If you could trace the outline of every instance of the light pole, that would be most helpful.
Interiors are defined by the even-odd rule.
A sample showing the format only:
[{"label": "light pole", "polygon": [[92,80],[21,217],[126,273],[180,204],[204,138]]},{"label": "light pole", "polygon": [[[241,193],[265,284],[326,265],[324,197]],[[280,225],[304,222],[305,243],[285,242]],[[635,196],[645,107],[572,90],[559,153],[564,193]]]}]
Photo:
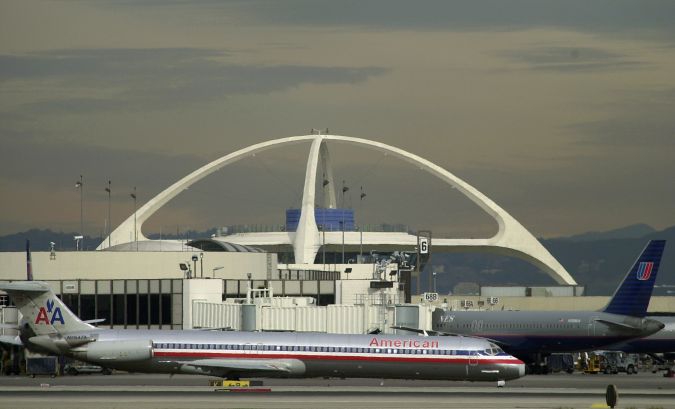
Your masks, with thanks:
[{"label": "light pole", "polygon": [[[75,186],[80,192],[80,236],[84,237],[83,224],[83,175],[80,175],[80,180],[76,182]],[[83,246],[84,248],[84,244],[83,242]]]},{"label": "light pole", "polygon": [[349,189],[349,188],[346,184],[345,180],[343,180],[342,197],[342,207],[341,211],[342,215],[341,227],[342,233],[342,264],[346,263],[345,262],[345,194]]},{"label": "light pole", "polygon": [[318,227],[322,234],[322,252],[324,268],[325,268],[326,260],[326,252],[325,233],[325,227],[322,223],[321,225],[318,225]]},{"label": "light pole", "polygon": [[[360,254],[361,260],[363,257],[363,226],[362,226],[358,229],[360,233]],[[362,206],[363,200],[367,195],[365,194],[363,190],[363,186],[361,186],[361,188],[359,210],[360,215],[362,211]]]},{"label": "light pole", "polygon": [[136,251],[138,251],[137,232],[136,218],[137,208],[137,203],[136,188],[134,185],[133,191],[134,192],[129,195],[133,198],[134,202],[134,239],[135,243]]},{"label": "light pole", "polygon": [[434,271],[432,274],[433,274],[433,292],[436,293],[437,291],[436,280],[437,276],[437,272]]},{"label": "light pole", "polygon": [[196,279],[196,262],[198,261],[199,257],[195,254],[193,254],[191,258],[192,262],[193,260],[193,266],[194,276]]},{"label": "light pole", "polygon": [[111,245],[111,239],[110,235],[111,225],[111,180],[108,180],[108,187],[105,188],[105,190],[108,194],[108,224],[107,228],[108,240],[108,246],[110,249]]},{"label": "light pole", "polygon": [[[342,233],[342,264],[346,263],[345,262],[345,234],[344,221],[340,222]],[[344,209],[341,210],[344,212]],[[343,217],[344,219],[344,215],[343,213]]]}]

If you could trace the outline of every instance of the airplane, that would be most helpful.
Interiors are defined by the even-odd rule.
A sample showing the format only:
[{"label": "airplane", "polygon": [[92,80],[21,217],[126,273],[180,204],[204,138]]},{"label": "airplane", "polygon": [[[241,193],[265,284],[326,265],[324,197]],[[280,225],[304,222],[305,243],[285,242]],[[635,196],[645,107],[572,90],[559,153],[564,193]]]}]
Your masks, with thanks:
[{"label": "airplane", "polygon": [[498,385],[525,375],[525,366],[522,361],[505,353],[501,348],[485,339],[470,337],[429,337],[372,334],[366,335],[354,335],[307,333],[238,332],[230,331],[101,329],[81,321],[53,292],[47,283],[36,281],[20,281],[0,285],[0,289],[8,293],[23,316],[20,327],[22,344],[32,350],[64,355],[108,368],[136,372],[174,374],[199,374],[234,379],[244,377],[341,377],[425,379],[479,381],[497,381]]},{"label": "airplane", "polygon": [[[606,307],[600,311],[447,311],[437,308],[433,313],[431,334],[448,335],[468,335],[482,337],[500,345],[505,351],[529,363],[537,363],[531,368],[536,372],[547,369],[542,367],[542,360],[551,353],[564,352],[576,352],[603,349],[608,345],[648,336],[664,329],[664,324],[655,319],[645,318],[666,240],[651,240],[627,274]],[[417,329],[397,327],[406,330],[421,331]]]}]

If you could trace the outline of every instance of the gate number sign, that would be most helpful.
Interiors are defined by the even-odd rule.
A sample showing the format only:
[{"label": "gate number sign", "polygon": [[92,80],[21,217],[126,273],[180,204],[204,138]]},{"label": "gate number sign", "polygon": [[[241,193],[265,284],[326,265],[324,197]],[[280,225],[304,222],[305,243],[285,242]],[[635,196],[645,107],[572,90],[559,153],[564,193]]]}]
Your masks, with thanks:
[{"label": "gate number sign", "polygon": [[424,237],[420,237],[419,240],[419,246],[420,254],[428,254],[429,252],[429,247],[428,238]]}]

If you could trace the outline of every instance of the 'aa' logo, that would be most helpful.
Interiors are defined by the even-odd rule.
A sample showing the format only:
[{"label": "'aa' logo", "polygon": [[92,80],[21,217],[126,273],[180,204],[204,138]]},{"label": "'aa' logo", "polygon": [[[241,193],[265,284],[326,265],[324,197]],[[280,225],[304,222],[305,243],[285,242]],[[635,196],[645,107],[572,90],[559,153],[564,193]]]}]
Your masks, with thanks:
[{"label": "'aa' logo", "polygon": [[653,267],[653,262],[641,262],[638,267],[637,274],[637,279],[641,281],[644,281],[649,279],[650,278]]},{"label": "'aa' logo", "polygon": [[[63,325],[65,325],[64,319],[61,310],[57,305],[55,308],[55,301],[48,299],[46,302],[46,307],[40,307],[38,314],[35,321],[35,324],[43,323],[52,325],[56,322],[59,322]],[[49,314],[51,314],[51,319],[49,318]]]}]

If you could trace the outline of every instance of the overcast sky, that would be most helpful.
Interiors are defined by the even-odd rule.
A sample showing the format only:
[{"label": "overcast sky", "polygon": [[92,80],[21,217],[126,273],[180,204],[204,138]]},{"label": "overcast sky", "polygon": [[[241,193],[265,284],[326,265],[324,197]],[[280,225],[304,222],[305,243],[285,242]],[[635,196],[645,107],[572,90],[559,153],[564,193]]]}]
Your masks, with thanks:
[{"label": "overcast sky", "polygon": [[[366,1],[17,1],[0,2],[0,235],[41,227],[65,231],[79,231],[80,198],[74,184],[83,174],[85,234],[100,235],[107,215],[106,180],[112,180],[112,217],[114,226],[133,212],[132,189],[136,185],[141,204],[189,172],[217,158],[257,142],[308,133],[310,128],[329,128],[332,133],[376,140],[413,152],[453,172],[497,202],[539,238],[615,228],[642,221],[660,229],[675,224],[675,1],[634,1]],[[497,230],[495,224],[469,201],[416,168],[379,153],[330,144],[337,179],[351,188],[342,202],[355,208],[359,224],[399,223],[449,236],[485,236]],[[183,193],[147,222],[145,232],[199,229],[236,224],[283,224],[285,208],[298,207],[309,144],[270,151],[221,170]],[[367,198],[359,201],[362,186]]]}]

